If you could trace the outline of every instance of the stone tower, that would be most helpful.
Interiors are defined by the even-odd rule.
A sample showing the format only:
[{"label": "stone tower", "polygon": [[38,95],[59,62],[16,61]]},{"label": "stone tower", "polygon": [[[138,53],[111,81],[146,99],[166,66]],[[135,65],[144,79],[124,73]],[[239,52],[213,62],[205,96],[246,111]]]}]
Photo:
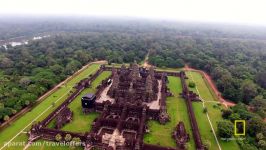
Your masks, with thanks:
[{"label": "stone tower", "polygon": [[147,102],[149,102],[153,100],[153,83],[151,75],[148,75],[147,79],[146,77],[146,98]]},{"label": "stone tower", "polygon": [[136,83],[136,82],[140,77],[139,72],[139,68],[137,62],[136,64],[136,60],[132,65],[132,70],[130,75],[132,79],[132,82],[135,83]]},{"label": "stone tower", "polygon": [[153,81],[154,78],[154,74],[155,76],[154,69],[155,68],[151,67],[149,69],[149,74],[151,77]]},{"label": "stone tower", "polygon": [[116,90],[118,89],[119,83],[119,76],[117,72],[117,69],[113,68],[112,70],[113,78],[112,84],[110,90],[108,91],[108,95],[112,97],[115,97]]},{"label": "stone tower", "polygon": [[131,82],[130,85],[127,96],[129,96],[127,98],[128,100],[133,102],[135,97],[134,94],[135,96],[135,89],[133,87],[133,82]]}]

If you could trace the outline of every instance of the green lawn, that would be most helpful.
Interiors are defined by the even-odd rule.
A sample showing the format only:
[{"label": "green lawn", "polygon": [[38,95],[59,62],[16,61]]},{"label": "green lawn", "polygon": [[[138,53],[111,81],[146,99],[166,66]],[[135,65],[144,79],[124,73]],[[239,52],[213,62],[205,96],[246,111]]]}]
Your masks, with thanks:
[{"label": "green lawn", "polygon": [[[187,76],[189,77],[189,81],[192,81],[191,75],[192,76],[200,94],[201,98],[205,100],[206,101],[219,101],[215,98],[214,98],[205,81],[204,80],[204,79],[200,73],[192,71],[188,71],[190,72],[186,72]],[[195,89],[195,87],[193,91],[197,91]]]},{"label": "green lawn", "polygon": [[96,88],[101,82],[101,81],[105,79],[111,75],[111,72],[109,71],[105,71],[101,73],[92,84],[92,87],[86,89],[78,96],[76,98],[69,106],[69,107],[73,113],[73,118],[72,122],[68,123],[61,129],[66,131],[81,132],[89,132],[91,128],[93,121],[98,117],[99,113],[93,112],[95,113],[86,114],[86,115],[82,112],[81,101],[81,97],[86,94],[89,93],[94,93],[96,92]]},{"label": "green lawn", "polygon": [[156,121],[148,121],[148,125],[150,132],[150,133],[144,135],[144,142],[146,143],[159,145],[163,146],[174,147],[175,149],[176,145],[174,139],[172,138],[172,134],[174,130],[174,129],[179,121],[183,121],[185,125],[186,129],[190,136],[190,140],[188,144],[188,148],[193,150],[194,148],[195,150],[195,144],[193,139],[192,132],[187,111],[187,108],[184,99],[179,95],[182,91],[181,82],[180,78],[170,76],[169,78],[168,76],[169,82],[168,87],[169,87],[174,96],[170,97],[167,98],[167,110],[172,120],[165,125],[160,124]]},{"label": "green lawn", "polygon": [[[101,81],[105,79],[111,75],[111,72],[109,71],[104,71],[92,82],[92,86],[89,88],[84,89],[79,96],[74,99],[72,103],[68,106],[71,110],[74,113],[72,122],[69,123],[65,125],[62,129],[63,130],[77,132],[85,132],[89,130],[91,126],[90,126],[93,120],[98,117],[99,114],[97,113],[90,113],[86,115],[85,116],[82,112],[81,103],[80,101],[82,96],[88,93],[94,93],[96,92],[96,88],[101,82]],[[55,120],[51,120],[53,121],[49,124],[48,125],[49,128],[54,128],[55,126]]]},{"label": "green lawn", "polygon": [[213,133],[212,132],[211,127],[207,119],[207,117],[205,113],[203,113],[203,110],[202,103],[198,102],[193,102],[192,104],[196,118],[197,122],[200,132],[201,138],[204,144],[206,142],[210,143],[209,146],[210,146],[209,149],[217,150],[219,149],[214,137]]},{"label": "green lawn", "polygon": [[178,72],[183,69],[181,68],[164,68],[156,67],[155,71],[156,70],[159,71],[172,72]]},{"label": "green lawn", "polygon": [[[70,105],[69,103],[69,107],[73,112],[73,118],[72,122],[69,123],[64,126],[63,126],[62,130],[76,132],[81,132],[81,133],[85,132],[89,132],[92,126],[93,121],[98,117],[99,113],[94,112],[89,114],[83,114],[82,111],[81,103],[80,101],[82,96],[88,93],[94,93],[96,92],[96,88],[101,82],[101,81],[105,79],[111,75],[111,72],[109,71],[104,71],[92,82],[92,86],[91,87],[84,90],[82,92],[79,96],[76,97]],[[35,146],[30,146],[29,150],[41,149],[48,150],[52,150],[56,149],[61,150],[69,149],[69,146],[59,146],[55,147],[51,146],[48,146],[47,141],[42,140],[38,140],[37,143],[43,143],[43,145],[41,145],[41,148],[39,145]],[[55,126],[54,125],[54,122],[50,122],[52,123],[48,125],[51,127]],[[82,149],[81,147],[77,147],[74,149]],[[54,142],[48,142],[50,144]]]},{"label": "green lawn", "polygon": [[[194,91],[194,92],[198,93],[197,90],[198,89],[199,92],[201,97],[205,102],[204,104],[208,111],[209,117],[216,133],[217,133],[217,122],[223,120],[221,112],[221,109],[225,109],[226,108],[222,105],[216,105],[218,104],[218,100],[212,94],[207,84],[204,80],[204,79],[200,73],[192,71],[188,71],[190,72],[186,72],[186,73],[188,77],[189,78],[187,82],[194,80],[195,83],[197,88],[190,88],[190,90]],[[196,117],[200,131],[201,136],[203,141],[208,141],[210,144],[210,149],[218,149],[218,146],[216,142],[213,134],[208,120],[207,121],[207,116],[203,111],[203,107],[202,102],[193,102],[193,107]],[[236,142],[234,141],[227,142],[223,141],[218,137],[217,137],[219,142],[222,149],[227,150],[227,149],[234,150],[239,150],[239,148]]]},{"label": "green lawn", "polygon": [[[109,67],[113,67],[114,65],[115,68],[119,68],[124,64],[111,63],[113,64],[109,65],[108,64],[104,66]],[[124,63],[125,66],[128,67],[131,65],[128,63]]]},{"label": "green lawn", "polygon": [[[46,117],[50,113],[58,106],[64,101],[67,96],[68,91],[70,91],[74,85],[82,79],[87,77],[91,74],[97,71],[100,65],[101,64],[92,64],[78,75],[74,78],[69,81],[66,85],[64,85],[44,100],[30,111],[25,114],[21,117],[11,124],[6,128],[0,132],[0,147],[2,147],[5,143],[9,141],[14,137],[13,141],[24,141],[28,139],[23,136],[24,135],[18,136],[20,135],[16,136],[19,132],[23,130],[26,131],[31,127],[31,122],[37,117],[39,118],[34,121],[40,121]],[[51,107],[53,102],[56,102],[54,107]],[[26,133],[22,133],[20,134],[24,134]],[[11,149],[10,147],[7,149]]]}]

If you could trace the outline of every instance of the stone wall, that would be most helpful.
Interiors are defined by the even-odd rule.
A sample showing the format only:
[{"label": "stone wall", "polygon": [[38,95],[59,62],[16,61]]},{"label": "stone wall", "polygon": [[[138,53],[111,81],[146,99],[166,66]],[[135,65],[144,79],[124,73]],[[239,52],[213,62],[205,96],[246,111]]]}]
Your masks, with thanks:
[{"label": "stone wall", "polygon": [[196,146],[197,150],[204,150],[204,146],[202,142],[200,134],[197,123],[196,119],[192,105],[192,102],[188,88],[188,87],[185,80],[186,78],[185,72],[181,71],[180,74],[181,81],[183,89],[182,95],[186,100],[187,107],[189,115],[191,125],[194,139]]}]

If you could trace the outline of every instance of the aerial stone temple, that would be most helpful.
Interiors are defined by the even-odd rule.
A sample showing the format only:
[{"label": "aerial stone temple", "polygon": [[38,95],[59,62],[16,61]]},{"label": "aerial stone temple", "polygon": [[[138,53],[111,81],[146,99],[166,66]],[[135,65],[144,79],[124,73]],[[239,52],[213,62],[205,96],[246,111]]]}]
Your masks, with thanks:
[{"label": "aerial stone temple", "polygon": [[140,73],[140,69],[136,63],[133,63],[130,68],[126,68],[123,64],[119,72],[116,68],[112,70],[113,78],[113,82],[108,94],[110,97],[114,98],[116,103],[127,103],[136,104],[149,103],[157,99],[158,95],[158,80],[156,80],[154,76],[154,72],[153,68],[150,68],[149,71],[144,72]]},{"label": "aerial stone temple", "polygon": [[[80,139],[85,150],[101,149],[104,150],[171,150],[184,149],[184,145],[189,139],[183,125],[178,126],[173,134],[173,135],[178,147],[174,148],[165,147],[144,143],[143,139],[145,133],[149,133],[149,127],[147,124],[148,120],[155,120],[162,124],[164,124],[171,119],[167,113],[166,102],[167,95],[171,95],[167,86],[167,76],[171,75],[175,76],[179,76],[179,73],[171,73],[156,71],[152,67],[148,69],[139,67],[136,63],[130,65],[130,67],[121,66],[121,68],[107,67],[103,65],[95,74],[77,84],[76,91],[69,96],[57,109],[42,121],[32,126],[32,128],[29,134],[29,143],[37,139],[42,139],[56,141],[56,135],[60,134],[64,138],[67,134]],[[85,115],[94,111],[101,114],[93,121],[90,132],[79,133],[61,130],[62,126],[72,120],[73,113],[67,107],[81,92],[85,87],[89,87],[99,74],[104,71],[112,71],[112,73],[109,77],[102,81],[100,85],[96,87],[97,91],[93,94],[86,94],[81,99],[81,106]],[[56,129],[51,129],[46,126],[54,119],[57,119],[57,125]]]}]

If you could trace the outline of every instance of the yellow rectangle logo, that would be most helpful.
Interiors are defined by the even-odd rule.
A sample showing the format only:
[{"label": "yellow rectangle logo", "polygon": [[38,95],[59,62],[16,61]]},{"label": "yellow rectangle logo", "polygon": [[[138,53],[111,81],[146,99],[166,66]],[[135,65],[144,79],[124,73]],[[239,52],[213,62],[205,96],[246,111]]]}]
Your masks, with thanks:
[{"label": "yellow rectangle logo", "polygon": [[[245,135],[246,129],[246,124],[245,120],[235,120],[234,125],[234,134],[237,136],[241,135]],[[242,123],[243,124],[240,133],[239,130],[238,125],[239,127]]]}]

